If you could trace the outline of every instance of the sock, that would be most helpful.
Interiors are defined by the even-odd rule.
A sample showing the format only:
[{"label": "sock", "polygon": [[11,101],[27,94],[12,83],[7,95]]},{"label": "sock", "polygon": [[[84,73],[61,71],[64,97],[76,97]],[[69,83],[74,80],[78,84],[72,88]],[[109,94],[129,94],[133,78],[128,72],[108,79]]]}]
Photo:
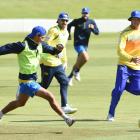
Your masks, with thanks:
[{"label": "sock", "polygon": [[64,119],[69,118],[69,116],[64,113],[62,115],[63,120]]},{"label": "sock", "polygon": [[80,69],[76,68],[74,70],[75,72],[79,72]]},{"label": "sock", "polygon": [[0,113],[0,120],[3,116],[3,114],[1,110]]},{"label": "sock", "polygon": [[68,78],[72,78],[73,76],[73,70],[68,77]]}]

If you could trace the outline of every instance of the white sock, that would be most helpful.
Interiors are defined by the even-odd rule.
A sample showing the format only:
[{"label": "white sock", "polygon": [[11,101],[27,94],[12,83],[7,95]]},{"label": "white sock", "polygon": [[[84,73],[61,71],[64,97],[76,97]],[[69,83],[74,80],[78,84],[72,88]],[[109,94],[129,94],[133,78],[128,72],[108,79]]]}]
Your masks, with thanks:
[{"label": "white sock", "polygon": [[1,110],[0,112],[0,118],[4,117],[3,116],[3,114]]},{"label": "white sock", "polygon": [[63,112],[62,117],[63,119],[68,118],[70,117],[64,113]]}]

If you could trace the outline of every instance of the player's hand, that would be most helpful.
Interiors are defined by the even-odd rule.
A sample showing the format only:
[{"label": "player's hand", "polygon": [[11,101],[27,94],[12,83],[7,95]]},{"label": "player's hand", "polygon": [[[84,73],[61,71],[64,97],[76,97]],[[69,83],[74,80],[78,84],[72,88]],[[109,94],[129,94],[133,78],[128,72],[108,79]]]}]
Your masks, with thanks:
[{"label": "player's hand", "polygon": [[139,63],[140,65],[140,57],[133,57],[131,60],[131,62],[133,62],[138,65]]},{"label": "player's hand", "polygon": [[61,44],[57,44],[56,47],[56,49],[60,51],[60,53],[63,49],[65,47]]},{"label": "player's hand", "polygon": [[93,24],[90,24],[89,23],[88,28],[93,29],[94,29],[94,25]]},{"label": "player's hand", "polygon": [[64,47],[62,44],[57,44],[55,48],[54,48],[55,50],[55,54],[57,54],[61,53]]}]

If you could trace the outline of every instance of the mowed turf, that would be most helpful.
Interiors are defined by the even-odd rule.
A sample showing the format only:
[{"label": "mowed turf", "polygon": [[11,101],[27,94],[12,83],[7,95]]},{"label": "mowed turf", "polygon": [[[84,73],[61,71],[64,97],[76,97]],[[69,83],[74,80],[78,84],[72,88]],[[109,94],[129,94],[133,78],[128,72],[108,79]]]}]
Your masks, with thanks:
[{"label": "mowed turf", "polygon": [[81,16],[81,9],[84,7],[89,7],[91,10],[91,14],[90,12],[91,17],[100,19],[101,18],[108,18],[106,19],[113,18],[128,18],[129,15],[132,10],[139,10],[140,1],[138,0],[70,0],[72,1],[66,0],[60,0],[62,1],[56,0],[38,0],[40,1],[34,0],[12,0],[10,3],[9,0],[0,0],[0,8],[2,12],[0,12],[0,18],[57,18],[59,12],[68,12],[70,16],[71,19]]},{"label": "mowed turf", "polygon": [[[139,96],[135,96],[125,92],[117,108],[116,117],[116,121],[112,123],[105,121],[107,115],[111,97],[111,91],[114,86],[116,70],[117,58],[116,50],[118,38],[119,34],[102,34],[99,36],[91,36],[89,47],[90,60],[83,68],[81,72],[81,79],[82,79],[80,83],[74,81],[74,86],[69,88],[69,97],[68,95],[69,104],[73,106],[78,108],[78,112],[72,115],[77,121],[73,126],[69,128],[60,117],[55,114],[51,109],[47,101],[37,97],[30,99],[26,106],[11,112],[4,116],[0,123],[0,140],[44,140],[113,140],[140,140],[140,130],[138,127],[138,121],[140,118],[139,102],[140,98]],[[7,55],[5,56],[0,56],[0,108],[2,108],[10,101],[15,99],[15,95],[18,83],[17,80],[18,72],[18,68],[17,64],[16,55]],[[68,60],[68,65],[67,74],[69,73],[75,61],[76,55],[73,48],[73,41],[69,41],[67,46]],[[1,45],[8,42],[22,40],[25,34],[0,34]],[[59,87],[58,83],[54,80],[49,89],[49,90],[53,92],[58,102],[60,102]],[[40,73],[39,78],[40,80]]]}]

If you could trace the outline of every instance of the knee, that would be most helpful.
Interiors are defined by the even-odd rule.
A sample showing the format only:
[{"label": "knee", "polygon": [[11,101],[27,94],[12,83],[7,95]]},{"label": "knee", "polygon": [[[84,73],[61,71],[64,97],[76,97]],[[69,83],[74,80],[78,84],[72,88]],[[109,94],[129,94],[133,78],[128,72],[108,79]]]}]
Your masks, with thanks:
[{"label": "knee", "polygon": [[49,102],[50,104],[51,102],[51,104],[55,102],[55,98],[53,94],[49,93],[48,96],[48,98],[47,98]]},{"label": "knee", "polygon": [[62,86],[63,86],[67,87],[69,82],[69,79],[67,78],[63,80],[60,82],[61,87]]},{"label": "knee", "polygon": [[89,55],[87,55],[84,59],[84,60],[86,63],[89,59]]},{"label": "knee", "polygon": [[140,90],[138,89],[129,91],[127,90],[129,93],[136,95],[140,95]]},{"label": "knee", "polygon": [[116,89],[113,89],[112,94],[112,96],[116,97],[120,97],[122,94],[124,90],[120,88],[118,89],[114,88]]},{"label": "knee", "polygon": [[86,59],[87,62],[90,58],[89,56],[89,54]]},{"label": "knee", "polygon": [[40,84],[43,88],[47,89],[48,88],[48,84],[44,83],[46,82],[41,82]]},{"label": "knee", "polygon": [[126,91],[127,91],[135,95],[140,95],[140,87],[139,83],[135,83],[137,82],[133,83],[128,83],[126,87]]}]

